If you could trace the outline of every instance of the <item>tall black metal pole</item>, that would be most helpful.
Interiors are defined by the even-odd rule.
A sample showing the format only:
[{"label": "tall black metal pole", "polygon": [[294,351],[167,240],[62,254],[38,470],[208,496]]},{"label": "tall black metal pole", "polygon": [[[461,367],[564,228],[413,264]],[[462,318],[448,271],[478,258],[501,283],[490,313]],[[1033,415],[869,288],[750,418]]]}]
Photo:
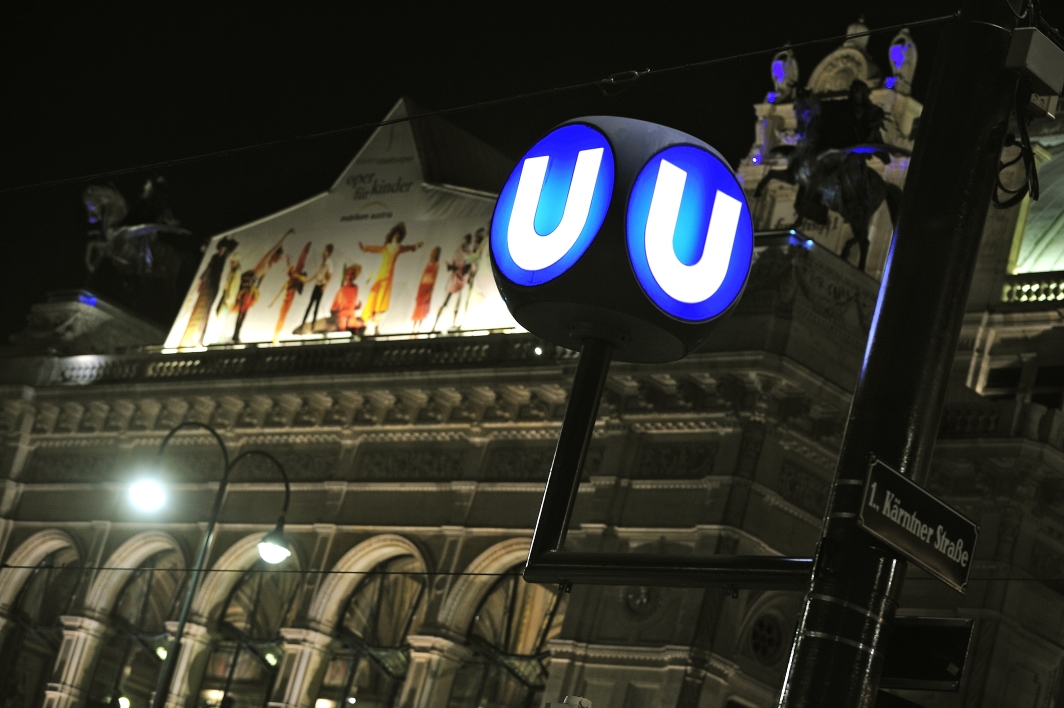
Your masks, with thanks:
[{"label": "tall black metal pole", "polygon": [[564,543],[579,484],[579,479],[590,444],[601,397],[609,369],[613,345],[600,339],[589,338],[584,340],[567,408],[536,525],[529,556],[530,562],[548,552],[560,551]]},{"label": "tall black metal pole", "polygon": [[173,436],[182,428],[197,427],[207,430],[218,442],[222,450],[224,461],[223,477],[213,503],[206,532],[201,542],[185,591],[177,626],[158,678],[156,689],[153,695],[152,708],[164,708],[174,673],[184,630],[209,547],[210,547],[217,519],[224,496],[231,467],[226,446],[218,433],[212,427],[205,424],[184,423],[171,430],[161,443],[159,451],[160,457]]},{"label": "tall black metal pole", "polygon": [[224,441],[214,428],[206,424],[189,422],[177,426],[171,430],[163,440],[158,453],[160,457],[173,436],[180,430],[195,427],[208,431],[221,446],[224,462],[223,475],[214,499],[206,530],[187,584],[175,632],[170,642],[169,649],[160,672],[151,704],[152,708],[164,708],[176,668],[176,663],[180,653],[182,637],[212,540],[231,471],[242,460],[253,455],[265,457],[279,470],[285,484],[285,498],[283,510],[277,528],[282,527],[290,502],[290,484],[283,466],[274,456],[264,451],[255,450],[245,451],[230,462]]},{"label": "tall black metal pole", "polygon": [[1013,20],[1004,0],[975,0],[948,26],[939,45],[927,101],[906,182],[900,218],[884,274],[864,360],[850,412],[829,507],[780,700],[782,708],[868,708],[874,705],[885,649],[907,564],[856,526],[868,465],[873,456],[920,482],[926,478],[972,275],[1018,80],[1004,68]]}]

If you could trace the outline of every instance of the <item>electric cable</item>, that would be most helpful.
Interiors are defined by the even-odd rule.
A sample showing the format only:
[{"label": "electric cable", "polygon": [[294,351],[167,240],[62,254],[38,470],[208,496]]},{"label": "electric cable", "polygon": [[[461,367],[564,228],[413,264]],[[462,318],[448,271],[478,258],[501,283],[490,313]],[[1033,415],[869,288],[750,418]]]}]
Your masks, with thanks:
[{"label": "electric cable", "polygon": [[0,189],[0,195],[23,190],[98,179],[192,163],[280,145],[298,141],[317,139],[358,131],[378,128],[425,118],[448,115],[477,110],[504,104],[592,88],[597,88],[609,97],[646,76],[657,76],[715,65],[732,61],[777,53],[785,49],[794,49],[859,37],[867,37],[901,29],[936,24],[960,17],[958,12],[923,20],[901,23],[851,34],[834,35],[827,37],[682,64],[663,68],[616,72],[602,79],[528,92],[401,117],[273,140],[194,155],[76,176],[19,185]]},{"label": "electric cable", "polygon": [[[524,574],[519,570],[500,572],[441,571],[355,570],[280,568],[257,568],[253,566],[245,568],[203,568],[199,571],[206,573],[270,573],[324,575],[386,575],[409,576],[458,577],[507,577],[520,576]],[[116,571],[135,572],[141,567],[101,566],[53,566],[31,565],[12,565],[0,563],[0,571],[8,569],[23,570],[51,569],[85,571]],[[969,576],[969,582],[1002,580],[1012,582],[1064,583],[1064,577],[1005,576],[995,575]],[[906,582],[932,580],[940,582],[936,577],[929,576],[907,578]],[[165,572],[190,573],[196,569],[172,568]],[[793,592],[805,592],[799,590]]]},{"label": "electric cable", "polygon": [[[1028,127],[1029,123],[1032,119],[1030,108],[1032,93],[1028,80],[1021,77],[1016,86],[1014,111],[1019,139],[1010,131],[1005,137],[1003,147],[1018,147],[1020,151],[1016,157],[1007,161],[999,161],[995,188],[991,196],[992,207],[999,209],[1005,209],[1018,205],[1028,194],[1033,202],[1038,200],[1040,192],[1037,167]],[[1004,185],[1001,178],[1003,172],[1022,159],[1024,166],[1024,181],[1019,187],[1011,188]],[[999,191],[1011,196],[1000,198]]]},{"label": "electric cable", "polygon": [[[1019,147],[1020,151],[1016,158],[1006,161],[999,161],[995,188],[991,197],[992,207],[999,209],[1006,209],[1017,205],[1029,194],[1031,201],[1038,201],[1040,194],[1037,165],[1029,132],[1029,124],[1035,118],[1031,106],[1033,95],[1029,80],[1021,77],[1016,87],[1014,112],[1019,138],[1010,132],[1005,136],[1004,147]],[[1004,0],[1005,4],[1019,21],[1025,26],[1033,27],[1044,33],[1058,46],[1064,49],[1064,36],[1041,17],[1039,0],[1026,0],[1020,13],[1008,0]],[[1006,187],[1001,180],[1002,173],[1022,159],[1024,163],[1025,180],[1019,187],[1013,188]],[[1002,198],[999,193],[1004,193],[1009,196]]]},{"label": "electric cable", "polygon": [[[197,571],[204,573],[291,573],[319,575],[400,575],[421,576],[425,575],[442,576],[501,577],[520,575],[522,573],[513,571],[499,572],[443,571],[418,571],[354,570],[306,569],[294,568],[256,568],[252,566],[247,568],[201,568]],[[84,572],[89,571],[119,571],[134,572],[140,567],[104,566],[69,566],[15,565],[0,563],[0,571],[7,569],[33,570],[46,568]],[[192,573],[198,569],[170,568],[166,572]]]}]

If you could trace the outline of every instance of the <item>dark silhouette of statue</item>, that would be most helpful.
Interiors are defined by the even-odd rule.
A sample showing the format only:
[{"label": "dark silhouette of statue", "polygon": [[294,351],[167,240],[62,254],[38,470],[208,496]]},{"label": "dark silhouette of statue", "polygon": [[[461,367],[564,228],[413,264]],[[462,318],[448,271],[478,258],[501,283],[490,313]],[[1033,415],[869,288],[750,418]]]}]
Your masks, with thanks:
[{"label": "dark silhouette of statue", "polygon": [[797,229],[804,220],[827,226],[829,210],[837,212],[851,228],[853,235],[844,245],[841,256],[847,260],[854,246],[859,248],[859,269],[865,270],[869,246],[868,230],[871,218],[885,200],[892,223],[896,224],[902,189],[887,182],[867,163],[873,155],[885,163],[890,163],[891,155],[909,155],[907,150],[884,143],[881,132],[885,118],[884,111],[870,100],[868,85],[856,79],[844,97],[817,96],[806,91],[799,91],[794,103],[798,140],[796,145],[773,147],[772,153],[789,156],[786,169],[768,171],[758,185],[754,194],[760,195],[769,181],[776,180],[799,186],[794,205],[798,218],[793,227]]},{"label": "dark silhouette of statue", "polygon": [[92,185],[84,190],[82,197],[90,227],[84,262],[89,273],[87,285],[93,292],[161,323],[171,319],[176,313],[186,282],[190,277],[189,268],[194,269],[200,258],[200,244],[174,217],[169,201],[166,180],[160,176],[146,181],[137,200],[131,206],[114,185]]}]

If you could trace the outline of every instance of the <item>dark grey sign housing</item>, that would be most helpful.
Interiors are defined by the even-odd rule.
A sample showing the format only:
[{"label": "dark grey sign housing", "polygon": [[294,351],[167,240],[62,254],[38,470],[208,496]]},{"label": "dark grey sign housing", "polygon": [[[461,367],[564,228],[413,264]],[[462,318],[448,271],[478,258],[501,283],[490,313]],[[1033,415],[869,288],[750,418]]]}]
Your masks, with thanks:
[{"label": "dark grey sign housing", "polygon": [[[880,683],[880,688],[912,690],[959,691],[966,664],[974,621],[970,618],[897,617],[890,636]],[[876,707],[889,706],[887,702],[877,700]]]},{"label": "dark grey sign housing", "polygon": [[873,460],[869,468],[859,520],[861,527],[959,592],[964,592],[972,562],[978,533],[977,525],[914,483],[879,460]]}]

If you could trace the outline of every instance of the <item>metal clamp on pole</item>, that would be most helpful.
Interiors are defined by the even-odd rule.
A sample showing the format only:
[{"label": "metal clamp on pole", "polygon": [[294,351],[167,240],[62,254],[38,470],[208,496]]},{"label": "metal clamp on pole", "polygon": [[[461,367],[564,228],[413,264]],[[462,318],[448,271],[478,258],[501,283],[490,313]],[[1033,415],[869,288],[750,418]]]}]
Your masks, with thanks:
[{"label": "metal clamp on pole", "polygon": [[568,588],[573,583],[596,584],[635,584],[677,587],[701,587],[719,585],[747,588],[800,590],[808,586],[813,559],[764,556],[688,556],[640,553],[587,553],[562,550],[576,498],[583,467],[593,434],[599,406],[609,368],[613,343],[590,337],[584,339],[579,361],[555,454],[547,482],[524,574],[527,582],[556,583]]}]

